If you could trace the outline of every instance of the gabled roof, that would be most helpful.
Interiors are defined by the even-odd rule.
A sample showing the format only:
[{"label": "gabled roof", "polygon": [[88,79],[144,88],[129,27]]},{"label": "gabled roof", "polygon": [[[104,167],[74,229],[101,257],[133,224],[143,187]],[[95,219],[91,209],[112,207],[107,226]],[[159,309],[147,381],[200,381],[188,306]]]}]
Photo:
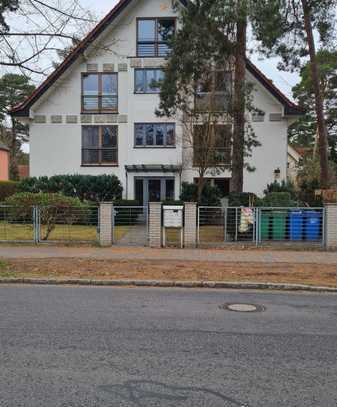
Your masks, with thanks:
[{"label": "gabled roof", "polygon": [[[64,60],[48,78],[21,104],[11,110],[11,115],[18,117],[29,117],[29,110],[33,105],[65,72],[77,59],[104,31],[123,11],[133,0],[120,0],[117,4],[77,46]],[[304,113],[299,107],[288,99],[253,63],[247,60],[247,69],[259,82],[269,90],[284,107],[286,115],[300,115]],[[186,6],[189,0],[179,0],[182,5]]]},{"label": "gabled roof", "polygon": [[284,106],[285,110],[285,115],[303,115],[304,112],[302,108],[301,108],[293,102],[278,88],[274,85],[273,81],[266,77],[251,61],[247,59],[246,64],[247,69],[266,89]]}]

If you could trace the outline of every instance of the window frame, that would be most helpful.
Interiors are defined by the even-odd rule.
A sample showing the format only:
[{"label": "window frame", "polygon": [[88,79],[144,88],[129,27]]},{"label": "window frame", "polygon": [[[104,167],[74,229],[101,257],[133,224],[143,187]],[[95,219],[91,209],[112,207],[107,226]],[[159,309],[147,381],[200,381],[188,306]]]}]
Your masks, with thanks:
[{"label": "window frame", "polygon": [[[172,122],[167,123],[163,122],[136,122],[138,123],[134,123],[134,148],[137,149],[152,149],[150,148],[159,149],[176,149],[176,142],[177,144],[176,135],[176,123]],[[166,137],[164,137],[164,143],[166,144],[160,145],[155,145],[157,144],[149,145],[145,144],[139,145],[136,144],[136,127],[140,125],[144,125],[143,126],[149,125],[158,126],[173,126],[174,128],[174,138],[175,142],[174,145],[168,145],[166,142]],[[154,133],[154,142],[155,140],[155,131]],[[167,128],[166,130],[166,136],[167,134]]]},{"label": "window frame", "polygon": [[[137,57],[146,58],[164,58],[168,55],[160,55],[158,45],[161,44],[167,44],[167,42],[165,41],[159,41],[158,38],[158,20],[172,20],[174,23],[174,33],[176,33],[177,25],[177,17],[171,16],[173,17],[137,17],[136,22],[136,55]],[[154,20],[155,22],[155,40],[154,42],[148,41],[140,41],[139,38],[139,22],[141,21],[145,21],[148,20]],[[139,44],[141,43],[145,43],[154,44],[154,50],[155,50],[153,55],[140,55],[139,52]]]},{"label": "window frame", "polygon": [[[230,91],[223,90],[225,91],[219,90],[214,90],[214,96],[217,97],[225,96],[229,97],[229,104],[233,97],[233,73],[231,70],[221,69],[212,69],[211,73],[212,77],[211,79],[213,84],[216,83],[216,75],[220,72],[229,77],[230,87],[226,89]],[[194,101],[194,106],[196,111],[202,113],[206,112],[208,111],[198,107],[198,100],[202,101],[201,100],[208,95],[211,94],[211,91],[207,92],[198,92],[197,88],[198,86],[197,84],[195,88]],[[224,105],[223,110],[217,109],[213,112],[220,113],[224,113],[228,112],[230,104],[228,106]]]},{"label": "window frame", "polygon": [[[221,167],[226,168],[231,166],[232,162],[232,144],[233,132],[233,128],[232,124],[224,123],[219,123],[214,126],[219,127],[226,127],[231,129],[231,136],[229,140],[224,140],[224,146],[222,147],[216,145],[217,141],[215,140],[214,142],[215,144],[213,149],[211,149],[215,152],[220,152],[220,153],[224,152],[225,154],[229,154],[229,162],[214,162],[214,168],[217,167]],[[198,162],[197,156],[196,133],[194,133],[193,138],[193,166],[194,168],[198,168],[201,166]],[[196,124],[193,128],[199,127],[203,127],[203,125],[199,124],[200,125]],[[226,143],[230,143],[228,147],[227,148]]]},{"label": "window frame", "polygon": [[[119,167],[119,134],[119,129],[117,125],[94,125],[91,124],[87,125],[82,125],[81,128],[81,167]],[[84,150],[98,150],[99,154],[99,157],[102,157],[101,152],[105,150],[108,151],[116,151],[117,157],[116,162],[112,163],[106,162],[101,159],[96,163],[86,163],[84,160]],[[84,147],[83,138],[83,128],[98,128],[98,133],[99,147],[97,148],[91,147],[93,148],[88,148]],[[103,143],[103,128],[115,128],[117,133],[116,137],[117,139],[116,146],[112,148],[102,147]]]},{"label": "window frame", "polygon": [[162,71],[164,74],[164,69],[162,68],[135,68],[134,71],[134,94],[147,95],[159,95],[160,93],[160,89],[159,92],[140,92],[136,91],[136,78],[137,72],[142,71],[142,72],[147,71]]},{"label": "window frame", "polygon": [[[100,113],[109,113],[118,114],[119,104],[119,80],[117,72],[82,72],[81,77],[81,114]],[[98,109],[85,109],[84,102],[86,95],[84,95],[84,78],[90,75],[98,75],[98,94],[92,97],[98,97]],[[102,108],[102,100],[104,96],[103,93],[103,77],[108,75],[116,77],[116,83],[117,93],[115,97],[116,99],[116,108],[114,109]]]}]

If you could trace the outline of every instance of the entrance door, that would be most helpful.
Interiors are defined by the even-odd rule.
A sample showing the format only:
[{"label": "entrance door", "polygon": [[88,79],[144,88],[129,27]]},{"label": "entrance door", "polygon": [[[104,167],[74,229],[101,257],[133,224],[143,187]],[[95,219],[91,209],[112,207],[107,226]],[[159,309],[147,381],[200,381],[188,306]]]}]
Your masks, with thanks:
[{"label": "entrance door", "polygon": [[135,178],[135,198],[139,204],[146,206],[150,202],[158,202],[168,200],[174,200],[175,196],[175,182],[174,178],[161,178],[163,177],[152,178]]},{"label": "entrance door", "polygon": [[161,186],[162,184],[161,179],[149,179],[148,182],[148,202],[160,202],[162,198],[161,191]]}]

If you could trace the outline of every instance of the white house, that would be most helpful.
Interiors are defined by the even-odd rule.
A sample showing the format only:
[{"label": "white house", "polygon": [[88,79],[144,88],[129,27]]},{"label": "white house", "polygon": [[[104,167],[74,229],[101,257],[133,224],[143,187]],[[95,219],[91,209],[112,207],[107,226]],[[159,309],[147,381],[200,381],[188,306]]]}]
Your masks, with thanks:
[{"label": "white house", "polygon": [[[159,80],[163,73],[162,69],[168,49],[161,28],[165,27],[169,31],[174,30],[177,22],[177,13],[172,6],[172,0],[121,0],[112,10],[33,94],[22,104],[13,110],[12,114],[30,124],[30,166],[31,176],[49,176],[63,174],[115,174],[122,181],[125,199],[137,199],[142,202],[174,198],[178,200],[182,181],[193,182],[199,175],[192,162],[183,162],[182,124],[177,120],[159,118],[154,114],[160,97],[152,79]],[[247,80],[255,84],[254,105],[266,114],[253,117],[253,126],[261,146],[255,149],[249,163],[256,168],[255,172],[246,172],[244,178],[244,190],[261,194],[267,184],[274,181],[276,174],[279,180],[287,178],[287,127],[301,113],[298,107],[283,95],[251,62],[247,61]],[[229,186],[230,170],[217,174],[207,174],[211,180],[226,192]],[[184,7],[185,1],[180,0],[178,7]]]}]

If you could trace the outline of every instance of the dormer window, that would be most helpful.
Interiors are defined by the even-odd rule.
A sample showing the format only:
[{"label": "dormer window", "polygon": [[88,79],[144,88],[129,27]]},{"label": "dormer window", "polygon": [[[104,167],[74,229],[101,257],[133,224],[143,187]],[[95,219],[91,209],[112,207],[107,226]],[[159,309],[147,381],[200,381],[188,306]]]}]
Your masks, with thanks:
[{"label": "dormer window", "polygon": [[142,57],[165,57],[169,53],[170,49],[168,43],[169,38],[175,33],[175,18],[145,18],[137,20],[137,56]]}]

